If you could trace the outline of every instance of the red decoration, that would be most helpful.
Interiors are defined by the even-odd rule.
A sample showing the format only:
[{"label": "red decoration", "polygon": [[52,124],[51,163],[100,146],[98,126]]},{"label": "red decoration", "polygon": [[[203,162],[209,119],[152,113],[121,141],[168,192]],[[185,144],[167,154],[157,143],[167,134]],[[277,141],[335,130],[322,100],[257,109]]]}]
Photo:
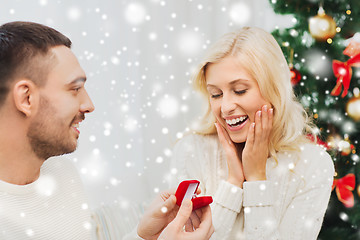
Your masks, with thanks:
[{"label": "red decoration", "polygon": [[360,42],[355,41],[355,35],[353,38],[346,48],[343,52],[343,54],[348,56],[351,58],[346,62],[345,63],[335,60],[333,62],[333,70],[335,75],[338,79],[337,78],[337,83],[334,89],[332,90],[331,95],[337,96],[340,94],[341,88],[341,84],[345,85],[344,86],[344,90],[342,96],[344,98],[347,94],[348,89],[350,84],[352,73],[352,71],[351,66],[358,67],[360,66],[360,61],[359,57],[360,53]]},{"label": "red decoration", "polygon": [[345,97],[347,95],[352,75],[352,71],[351,67],[358,63],[360,63],[360,54],[356,55],[345,62],[342,62],[337,60],[333,60],[333,71],[336,78],[337,76],[337,81],[336,85],[332,91],[330,95],[337,96],[340,94],[342,87],[341,87],[343,84],[343,92],[341,96],[341,97]]},{"label": "red decoration", "polygon": [[300,72],[293,67],[290,67],[290,71],[291,81],[292,86],[293,86],[297,85],[300,80],[301,80],[301,76]]},{"label": "red decoration", "polygon": [[197,190],[200,183],[198,180],[185,180],[180,183],[176,191],[175,195],[177,200],[176,204],[181,207],[181,204],[184,198],[188,199],[192,199],[191,200],[193,204],[193,210],[195,210],[199,208],[201,208],[210,204],[214,201],[213,200],[211,196],[202,196],[198,197],[196,193]]},{"label": "red decoration", "polygon": [[348,156],[351,152],[354,148],[355,150],[355,146],[352,144],[350,144],[350,148],[344,149],[341,151],[341,155],[344,156]]},{"label": "red decoration", "polygon": [[352,57],[360,53],[360,42],[358,42],[354,40],[352,40],[343,52],[343,54],[348,56],[351,57]]},{"label": "red decoration", "polygon": [[[316,136],[316,144],[317,144],[323,147],[327,150],[329,150],[332,148],[326,143],[328,142],[325,142],[318,137],[320,136]],[[315,140],[314,135],[310,134],[308,134],[307,137],[309,139],[313,142],[315,143]]]},{"label": "red decoration", "polygon": [[342,178],[338,179],[334,179],[332,189],[336,188],[336,193],[339,200],[340,201],[346,206],[344,207],[350,208],[354,206],[354,197],[352,191],[354,190],[355,186],[355,176],[353,173],[349,173],[351,174],[348,174]]}]

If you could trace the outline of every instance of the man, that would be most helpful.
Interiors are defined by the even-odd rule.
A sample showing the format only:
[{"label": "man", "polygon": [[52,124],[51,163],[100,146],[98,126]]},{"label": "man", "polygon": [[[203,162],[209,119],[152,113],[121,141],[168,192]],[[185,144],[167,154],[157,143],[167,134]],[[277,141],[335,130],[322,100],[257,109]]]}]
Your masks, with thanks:
[{"label": "man", "polygon": [[[70,49],[71,41],[56,30],[39,24],[27,22],[12,22],[0,26],[0,239],[94,239],[97,227],[92,224],[91,216],[79,176],[69,160],[47,159],[51,157],[73,152],[76,148],[80,132],[79,125],[85,118],[85,114],[93,112],[94,107],[85,89],[86,76],[77,59]],[[140,237],[147,239],[157,238],[162,239],[208,239],[212,232],[211,215],[209,207],[202,209],[200,216],[201,223],[192,224],[191,230],[196,229],[192,232],[182,232],[183,227],[188,220],[192,210],[191,202],[187,201],[178,209],[175,205],[175,196],[169,191],[154,201],[139,224],[137,232]]]}]

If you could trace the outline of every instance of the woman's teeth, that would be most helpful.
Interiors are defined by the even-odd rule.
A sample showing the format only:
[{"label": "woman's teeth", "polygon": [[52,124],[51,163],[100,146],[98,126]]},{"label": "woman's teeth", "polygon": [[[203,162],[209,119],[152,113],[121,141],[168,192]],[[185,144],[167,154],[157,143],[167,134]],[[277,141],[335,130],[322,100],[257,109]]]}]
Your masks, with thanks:
[{"label": "woman's teeth", "polygon": [[247,116],[243,116],[241,117],[229,120],[226,120],[226,123],[229,125],[238,125],[240,123],[244,122],[247,118]]}]

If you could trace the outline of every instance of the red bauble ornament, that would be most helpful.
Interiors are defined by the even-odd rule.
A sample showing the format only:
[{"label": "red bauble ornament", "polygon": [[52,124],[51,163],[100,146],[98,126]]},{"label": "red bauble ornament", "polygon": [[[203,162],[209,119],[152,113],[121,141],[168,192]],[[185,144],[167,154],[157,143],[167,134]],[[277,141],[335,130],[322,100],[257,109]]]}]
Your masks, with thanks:
[{"label": "red bauble ornament", "polygon": [[301,79],[301,75],[299,71],[294,68],[295,67],[290,66],[290,70],[291,82],[292,86],[293,86],[297,85],[300,81]]}]

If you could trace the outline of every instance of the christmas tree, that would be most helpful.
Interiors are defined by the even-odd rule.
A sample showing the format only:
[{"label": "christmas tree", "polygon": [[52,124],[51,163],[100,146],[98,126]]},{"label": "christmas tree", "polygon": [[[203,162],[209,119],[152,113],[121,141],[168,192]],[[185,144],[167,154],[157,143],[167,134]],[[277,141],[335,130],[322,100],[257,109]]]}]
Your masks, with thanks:
[{"label": "christmas tree", "polygon": [[288,61],[292,76],[291,80],[297,97],[312,116],[319,129],[319,135],[318,144],[322,144],[326,148],[333,158],[336,172],[334,179],[333,189],[321,232],[318,239],[339,239],[343,240],[360,239],[360,168],[358,152],[360,151],[360,98],[359,94],[360,76],[360,0],[326,0],[322,1],[316,0],[269,0],[277,14],[293,14],[293,27],[285,29],[277,29],[272,33],[280,45]]}]

